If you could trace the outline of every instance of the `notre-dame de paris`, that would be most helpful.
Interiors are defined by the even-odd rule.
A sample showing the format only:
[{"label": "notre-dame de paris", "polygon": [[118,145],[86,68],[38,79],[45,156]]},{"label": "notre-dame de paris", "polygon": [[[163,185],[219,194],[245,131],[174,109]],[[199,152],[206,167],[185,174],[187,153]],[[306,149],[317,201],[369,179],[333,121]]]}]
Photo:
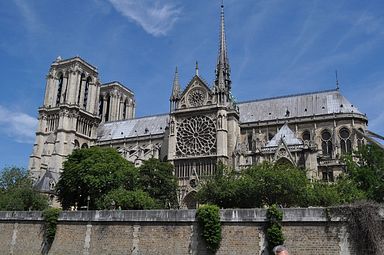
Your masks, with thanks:
[{"label": "notre-dame de paris", "polygon": [[[341,160],[343,154],[348,153],[369,141],[371,133],[367,128],[368,119],[355,105],[342,95],[337,85],[333,90],[322,91],[240,102],[236,102],[232,96],[230,57],[227,52],[224,19],[224,10],[221,6],[219,46],[214,80],[214,84],[209,84],[200,76],[197,64],[195,74],[188,84],[180,84],[177,69],[169,84],[169,98],[164,98],[164,104],[169,104],[169,112],[163,114],[143,117],[135,117],[135,101],[134,92],[118,81],[101,83],[97,69],[80,57],[65,59],[57,58],[51,65],[46,78],[45,97],[42,105],[38,110],[38,125],[33,151],[30,157],[29,170],[39,189],[43,192],[52,193],[63,168],[63,162],[74,149],[95,146],[106,146],[115,148],[124,158],[138,166],[145,160],[153,158],[171,162],[174,166],[174,175],[179,179],[180,205],[185,206],[194,194],[199,181],[215,173],[218,162],[222,162],[236,171],[254,164],[266,161],[288,163],[307,170],[307,177],[331,182],[345,169]],[[241,89],[241,84],[236,84],[235,89]]]}]

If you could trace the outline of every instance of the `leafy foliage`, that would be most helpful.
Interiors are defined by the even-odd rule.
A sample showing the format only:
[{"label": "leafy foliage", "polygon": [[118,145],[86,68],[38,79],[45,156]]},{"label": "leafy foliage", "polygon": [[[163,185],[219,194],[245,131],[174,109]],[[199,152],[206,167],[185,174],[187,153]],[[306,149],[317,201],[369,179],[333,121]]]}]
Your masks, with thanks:
[{"label": "leafy foliage", "polygon": [[92,148],[74,150],[73,152],[64,163],[64,169],[57,185],[57,192],[60,203],[61,202],[63,209],[67,209],[71,206],[77,205],[78,207],[87,206],[89,197],[89,205],[90,209],[96,209],[96,201],[100,199],[106,194],[115,189],[122,188],[129,190],[134,190],[137,186],[138,171],[133,165],[124,159],[117,153],[115,149],[107,148],[92,147]]},{"label": "leafy foliage", "polygon": [[77,205],[78,208],[84,207],[89,204],[89,209],[111,209],[115,208],[128,209],[141,209],[164,208],[175,207],[177,204],[176,192],[177,188],[177,182],[172,173],[173,167],[170,163],[161,162],[155,159],[146,160],[141,167],[136,168],[129,162],[122,158],[118,152],[112,148],[105,148],[93,147],[91,148],[75,150],[64,164],[64,168],[57,186],[58,197],[64,209]]},{"label": "leafy foliage", "polygon": [[307,194],[307,206],[322,206],[324,207],[337,205],[342,204],[346,204],[366,199],[366,196],[364,192],[358,188],[356,183],[352,180],[342,175],[336,182],[332,184],[319,181],[314,182],[308,187]]},{"label": "leafy foliage", "polygon": [[280,204],[286,207],[303,205],[306,200],[306,189],[309,183],[306,177],[305,172],[299,169],[288,166],[280,165],[274,165],[270,163],[264,163],[259,165],[253,166],[239,173],[231,172],[225,175],[219,175],[207,181],[198,192],[197,197],[201,203],[209,203],[216,204],[221,207],[228,208],[233,208],[238,207],[242,208],[261,207],[265,205]]},{"label": "leafy foliage", "polygon": [[272,254],[272,250],[275,246],[283,244],[285,239],[284,238],[282,231],[282,227],[281,223],[283,216],[283,212],[278,209],[276,205],[273,205],[267,209],[267,214],[266,237],[268,245],[268,249],[270,252],[270,254]]},{"label": "leafy foliage", "polygon": [[133,209],[133,210],[138,209],[138,210],[151,209],[156,208],[156,203],[154,199],[147,193],[143,191],[139,190],[133,191],[129,191],[123,188],[119,188],[109,192],[109,193],[104,196],[98,201],[97,208],[102,209],[107,209],[120,208],[124,210]]},{"label": "leafy foliage", "polygon": [[49,208],[43,211],[43,217],[45,222],[44,225],[44,236],[46,240],[50,243],[53,241],[56,233],[57,223],[59,215],[59,214],[61,210],[57,208]]},{"label": "leafy foliage", "polygon": [[144,191],[148,193],[151,197],[155,198],[156,202],[160,208],[168,208],[177,206],[177,198],[176,194],[177,186],[177,180],[173,173],[173,166],[168,162],[161,162],[157,159],[149,159],[142,164],[139,168],[139,187]]},{"label": "leafy foliage", "polygon": [[347,171],[349,176],[357,185],[357,187],[366,193],[368,199],[373,200],[377,202],[384,202],[384,150],[373,144],[369,144],[361,147],[351,155],[347,156],[345,160],[347,167]]},{"label": "leafy foliage", "polygon": [[42,210],[48,207],[48,199],[33,188],[32,182],[28,176],[28,173],[25,169],[14,167],[3,169],[0,175],[0,210],[15,210],[19,211],[24,210]]},{"label": "leafy foliage", "polygon": [[220,221],[219,208],[214,205],[204,205],[199,207],[196,213],[197,220],[200,227],[202,231],[202,236],[205,241],[208,250],[214,253],[218,250],[222,238],[221,233],[221,225]]}]

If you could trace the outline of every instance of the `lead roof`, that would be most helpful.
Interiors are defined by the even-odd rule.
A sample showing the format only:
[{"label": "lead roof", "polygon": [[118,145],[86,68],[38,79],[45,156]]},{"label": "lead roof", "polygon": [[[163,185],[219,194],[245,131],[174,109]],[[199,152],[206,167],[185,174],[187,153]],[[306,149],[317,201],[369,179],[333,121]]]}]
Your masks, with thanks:
[{"label": "lead roof", "polygon": [[[293,118],[299,118],[326,115],[337,113],[354,113],[364,115],[354,106],[337,90],[328,90],[317,92],[270,98],[244,102],[238,103],[240,118],[240,122],[243,124],[262,121],[281,120]],[[169,114],[158,115],[139,118],[112,122],[107,122],[100,125],[98,129],[98,141],[104,141],[118,139],[138,137],[163,134],[168,124]]]}]

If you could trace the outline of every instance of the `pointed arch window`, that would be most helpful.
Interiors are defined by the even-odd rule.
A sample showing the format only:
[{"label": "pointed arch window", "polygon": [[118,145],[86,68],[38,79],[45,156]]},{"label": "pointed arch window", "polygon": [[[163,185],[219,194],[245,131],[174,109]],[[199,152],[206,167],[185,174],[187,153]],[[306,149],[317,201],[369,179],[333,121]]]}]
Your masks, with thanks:
[{"label": "pointed arch window", "polygon": [[109,121],[109,116],[110,104],[111,98],[110,100],[110,95],[107,95],[106,100],[107,104],[106,105],[106,109],[104,119],[106,122]]},{"label": "pointed arch window", "polygon": [[78,140],[74,140],[74,149],[78,149],[80,146],[80,144]]},{"label": "pointed arch window", "polygon": [[331,157],[332,155],[333,150],[332,139],[332,135],[330,131],[328,130],[324,130],[321,134],[322,143],[322,147],[323,155],[326,156]]},{"label": "pointed arch window", "polygon": [[352,152],[352,148],[351,139],[350,140],[351,133],[349,129],[344,127],[345,128],[341,128],[339,132],[340,140],[341,153],[344,154],[348,154]]},{"label": "pointed arch window", "polygon": [[310,132],[307,130],[305,130],[302,135],[302,139],[305,141],[310,141],[311,137]]},{"label": "pointed arch window", "polygon": [[248,140],[248,149],[249,151],[253,151],[253,149],[254,149],[252,145],[253,145],[253,139],[252,141],[253,136],[252,133],[248,133],[247,142]]},{"label": "pointed arch window", "polygon": [[104,101],[102,95],[99,99],[99,116],[101,117],[103,113],[103,107]]},{"label": "pointed arch window", "polygon": [[123,109],[123,119],[127,119],[127,99],[124,100]]},{"label": "pointed arch window", "polygon": [[87,105],[88,98],[89,88],[90,83],[91,79],[89,76],[86,80],[84,92],[83,108],[86,109]]},{"label": "pointed arch window", "polygon": [[57,96],[56,101],[56,105],[59,105],[61,97],[63,84],[63,74],[60,74],[58,82]]},{"label": "pointed arch window", "polygon": [[[357,144],[358,148],[363,147],[361,146],[365,145],[365,143],[364,138],[361,134],[357,133]],[[362,133],[364,134],[364,130],[360,128],[358,130]]]},{"label": "pointed arch window", "polygon": [[85,78],[85,75],[83,74],[81,74],[78,90],[77,104],[79,105],[80,103],[81,95],[82,87],[82,83]]}]

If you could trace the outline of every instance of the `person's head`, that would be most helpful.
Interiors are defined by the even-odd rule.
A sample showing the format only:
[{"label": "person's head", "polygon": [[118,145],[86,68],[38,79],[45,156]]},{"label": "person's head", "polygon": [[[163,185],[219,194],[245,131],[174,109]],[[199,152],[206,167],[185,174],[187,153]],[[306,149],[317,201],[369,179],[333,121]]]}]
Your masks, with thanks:
[{"label": "person's head", "polygon": [[275,246],[273,249],[274,254],[277,255],[289,255],[288,250],[286,249],[287,248],[281,245],[277,245],[279,246]]}]

